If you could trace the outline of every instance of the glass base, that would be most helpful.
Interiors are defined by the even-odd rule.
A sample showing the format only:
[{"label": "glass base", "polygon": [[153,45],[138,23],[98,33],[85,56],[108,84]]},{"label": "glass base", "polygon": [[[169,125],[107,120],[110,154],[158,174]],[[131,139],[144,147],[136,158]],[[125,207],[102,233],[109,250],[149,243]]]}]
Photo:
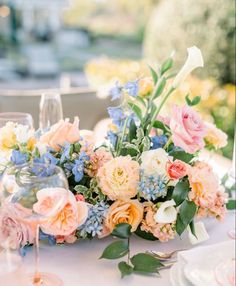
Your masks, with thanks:
[{"label": "glass base", "polygon": [[38,281],[34,281],[34,274],[29,274],[30,286],[62,286],[64,285],[62,280],[58,277],[55,275],[50,273],[40,272],[40,278],[42,278]]}]

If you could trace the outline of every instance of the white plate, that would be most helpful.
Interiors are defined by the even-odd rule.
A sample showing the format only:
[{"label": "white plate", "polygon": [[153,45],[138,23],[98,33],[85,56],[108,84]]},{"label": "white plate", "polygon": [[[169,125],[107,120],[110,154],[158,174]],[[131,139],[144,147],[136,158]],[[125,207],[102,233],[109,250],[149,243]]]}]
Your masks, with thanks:
[{"label": "white plate", "polygon": [[192,284],[186,279],[182,270],[181,264],[177,263],[173,265],[170,270],[170,278],[172,286],[191,286]]}]

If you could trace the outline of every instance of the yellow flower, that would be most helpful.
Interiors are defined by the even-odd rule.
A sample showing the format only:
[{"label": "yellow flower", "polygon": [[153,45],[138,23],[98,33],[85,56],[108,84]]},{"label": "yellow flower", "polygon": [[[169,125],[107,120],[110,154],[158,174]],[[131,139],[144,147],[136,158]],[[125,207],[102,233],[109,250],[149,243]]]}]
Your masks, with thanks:
[{"label": "yellow flower", "polygon": [[153,92],[154,87],[154,83],[151,77],[144,77],[139,80],[139,95],[143,97],[148,95]]},{"label": "yellow flower", "polygon": [[14,123],[10,122],[8,122],[5,126],[1,128],[0,133],[0,150],[6,151],[13,148],[16,143],[17,139],[16,141],[15,127]]},{"label": "yellow flower", "polygon": [[33,137],[29,139],[27,143],[27,149],[31,151],[33,150],[37,142],[35,138],[33,138]]},{"label": "yellow flower", "polygon": [[142,204],[137,201],[139,200],[130,200],[126,201],[118,200],[112,204],[109,209],[106,218],[105,225],[110,231],[111,232],[117,224],[122,223],[127,223],[131,225],[132,226],[131,230],[132,232],[136,231],[136,230],[138,226],[141,222],[143,218],[143,208]]}]

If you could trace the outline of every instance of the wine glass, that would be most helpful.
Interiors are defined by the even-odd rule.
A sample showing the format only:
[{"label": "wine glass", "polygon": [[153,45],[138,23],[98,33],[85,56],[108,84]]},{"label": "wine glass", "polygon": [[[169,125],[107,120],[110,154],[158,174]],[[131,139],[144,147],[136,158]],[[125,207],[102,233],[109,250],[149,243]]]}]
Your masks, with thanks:
[{"label": "wine glass", "polygon": [[61,99],[60,94],[55,92],[49,92],[47,93],[42,94],[40,104],[40,105],[39,126],[42,131],[47,130],[51,126],[56,123],[60,120],[63,119],[63,113]]},{"label": "wine glass", "polygon": [[1,183],[1,195],[2,211],[7,208],[10,208],[10,213],[14,216],[15,215],[14,219],[28,227],[35,233],[35,273],[30,276],[32,285],[53,286],[63,285],[61,279],[50,273],[39,273],[39,228],[46,225],[48,223],[62,210],[68,198],[68,182],[62,169],[54,165],[53,165],[30,162],[23,165],[10,167],[6,169],[3,175]]},{"label": "wine glass", "polygon": [[34,125],[32,115],[28,113],[16,112],[3,112],[5,113],[0,113],[0,128],[4,127],[5,126],[7,122],[12,122],[17,123],[23,125],[25,125],[29,127],[29,129],[33,129]]}]

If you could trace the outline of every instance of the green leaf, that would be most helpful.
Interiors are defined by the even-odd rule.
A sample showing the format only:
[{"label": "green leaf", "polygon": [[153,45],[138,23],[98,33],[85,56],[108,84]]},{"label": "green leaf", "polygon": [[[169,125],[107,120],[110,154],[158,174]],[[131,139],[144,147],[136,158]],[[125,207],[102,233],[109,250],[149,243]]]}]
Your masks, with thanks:
[{"label": "green leaf", "polygon": [[171,151],[170,153],[171,157],[172,155],[174,160],[176,160],[177,159],[182,161],[186,163],[189,163],[194,157],[194,155],[192,154],[187,153],[184,151]]},{"label": "green leaf", "polygon": [[158,76],[155,70],[150,66],[149,67],[153,80],[154,84],[156,84],[158,80]]},{"label": "green leaf", "polygon": [[163,130],[164,132],[168,132],[169,130],[168,126],[166,125],[162,122],[157,120],[155,120],[153,126],[154,128]]},{"label": "green leaf", "polygon": [[192,101],[189,97],[189,94],[185,96],[186,103],[190,106],[193,106],[198,104],[201,100],[201,96],[197,96],[192,99]]},{"label": "green leaf", "polygon": [[189,225],[190,229],[192,234],[197,238],[195,230],[195,227],[194,220],[192,220]]},{"label": "green leaf", "polygon": [[160,96],[163,91],[166,84],[166,80],[167,79],[163,78],[157,88],[155,92],[155,94],[153,99],[155,99]]},{"label": "green leaf", "polygon": [[186,198],[190,190],[189,186],[189,182],[186,180],[184,181],[182,181],[178,182],[174,188],[174,190],[172,196],[175,202],[178,207]]},{"label": "green leaf", "polygon": [[82,185],[76,185],[74,188],[74,189],[77,193],[82,194],[86,193],[88,190],[88,188]]},{"label": "green leaf", "polygon": [[132,274],[133,270],[133,267],[127,264],[127,263],[123,261],[119,263],[118,266],[119,269],[121,273],[121,277],[123,278],[125,276]]},{"label": "green leaf", "polygon": [[158,238],[157,238],[151,234],[152,233],[146,232],[141,230],[139,226],[135,232],[136,235],[142,238],[147,240],[154,241],[158,240]]},{"label": "green leaf", "polygon": [[120,238],[129,238],[131,235],[131,228],[132,228],[130,224],[124,223],[119,223],[121,224],[117,224],[114,229],[112,233],[112,235]]},{"label": "green leaf", "polygon": [[129,131],[128,138],[129,142],[130,142],[136,137],[136,133],[137,129],[136,125],[133,119],[130,121]]},{"label": "green leaf", "polygon": [[158,259],[148,254],[144,253],[139,253],[131,258],[131,261],[134,266],[134,271],[139,272],[154,273],[158,273],[158,268],[162,267],[163,265]]},{"label": "green leaf", "polygon": [[137,96],[136,99],[137,100],[145,107],[146,107],[146,103],[144,99],[140,96]]},{"label": "green leaf", "polygon": [[104,258],[107,259],[116,259],[120,258],[124,256],[128,253],[129,248],[128,247],[128,242],[123,240],[124,241],[117,241],[112,243],[106,247],[101,256],[100,259]]},{"label": "green leaf", "polygon": [[236,209],[236,200],[229,200],[227,204],[226,205],[226,206],[228,210],[232,210]]},{"label": "green leaf", "polygon": [[176,228],[177,233],[180,235],[181,235],[186,228],[190,223],[194,217],[196,213],[197,209],[197,207],[194,202],[188,201],[184,201],[180,207],[179,213],[177,217]]},{"label": "green leaf", "polygon": [[162,75],[167,71],[173,66],[173,59],[171,58],[169,58],[162,64],[161,69],[161,75]]},{"label": "green leaf", "polygon": [[128,102],[128,104],[130,107],[134,112],[141,122],[142,122],[143,118],[142,114],[142,110],[136,105],[134,103]]}]

